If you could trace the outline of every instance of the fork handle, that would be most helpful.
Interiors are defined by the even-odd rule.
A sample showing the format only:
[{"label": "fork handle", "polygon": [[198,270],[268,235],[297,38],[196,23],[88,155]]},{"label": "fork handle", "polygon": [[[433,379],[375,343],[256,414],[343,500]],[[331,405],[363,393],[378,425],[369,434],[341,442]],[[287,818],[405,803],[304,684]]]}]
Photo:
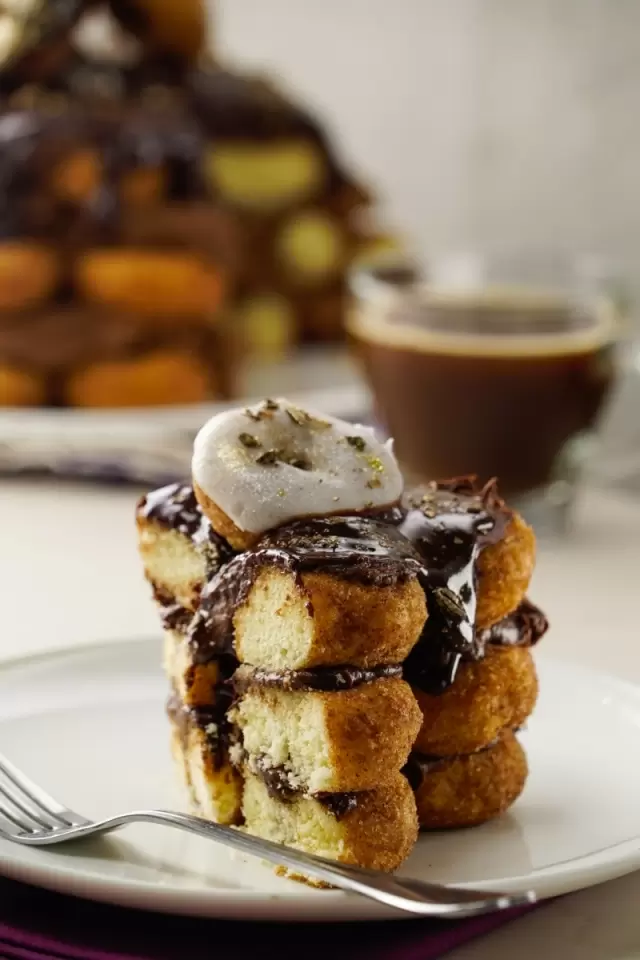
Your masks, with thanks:
[{"label": "fork handle", "polygon": [[[97,832],[108,832],[136,822],[145,822],[168,826],[194,833],[250,855],[303,872],[314,878],[343,889],[352,891],[397,909],[424,916],[460,918],[469,917],[535,902],[534,892],[511,895],[450,887],[397,877],[393,875],[346,864],[320,857],[194,816],[165,810],[142,810],[75,827],[65,832],[65,839],[78,839]],[[55,835],[49,838],[42,835],[30,838],[29,843],[42,845],[55,842]]]}]

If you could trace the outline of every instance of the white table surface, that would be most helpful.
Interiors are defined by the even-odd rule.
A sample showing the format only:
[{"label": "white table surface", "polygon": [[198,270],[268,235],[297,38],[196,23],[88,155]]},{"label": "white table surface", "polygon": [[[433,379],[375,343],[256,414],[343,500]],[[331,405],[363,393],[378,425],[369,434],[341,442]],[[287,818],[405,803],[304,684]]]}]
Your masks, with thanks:
[{"label": "white table surface", "polygon": [[[0,582],[2,586],[2,631],[0,635],[0,658],[13,657],[63,646],[157,634],[158,626],[136,554],[133,515],[138,492],[130,488],[109,488],[64,482],[1,480],[0,485]],[[563,659],[575,659],[640,683],[640,635],[637,612],[640,589],[640,500],[588,491],[582,496],[573,533],[565,539],[541,544],[531,596],[548,612],[553,628],[544,642],[546,650]],[[546,952],[550,960],[632,960],[640,957],[640,873],[557,901],[498,931],[451,954],[452,960],[513,960],[533,960]]]}]

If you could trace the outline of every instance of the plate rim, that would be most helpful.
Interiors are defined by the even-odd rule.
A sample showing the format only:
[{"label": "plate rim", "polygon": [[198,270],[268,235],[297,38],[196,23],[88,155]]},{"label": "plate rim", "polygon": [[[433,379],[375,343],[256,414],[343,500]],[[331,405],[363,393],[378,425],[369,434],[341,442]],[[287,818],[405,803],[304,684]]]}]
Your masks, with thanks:
[{"label": "plate rim", "polygon": [[[284,886],[282,892],[268,892],[247,888],[163,887],[153,882],[124,876],[108,877],[54,861],[50,864],[25,862],[20,856],[21,847],[16,845],[17,856],[1,859],[0,876],[20,881],[36,887],[99,902],[164,914],[235,919],[312,922],[322,920],[331,922],[406,919],[406,914],[349,893],[306,888],[305,896],[289,896]],[[459,884],[485,890],[498,887],[506,892],[515,892],[533,886],[540,875],[545,881],[538,891],[540,901],[621,877],[640,868],[640,833],[637,835],[607,847],[517,876]],[[0,657],[0,677],[14,670],[76,656],[98,655],[133,645],[147,646],[160,641],[160,636],[142,635],[133,637],[66,645],[23,655]],[[640,685],[575,661],[543,654],[536,658],[552,668],[569,668],[587,678],[603,680],[640,705]]]}]

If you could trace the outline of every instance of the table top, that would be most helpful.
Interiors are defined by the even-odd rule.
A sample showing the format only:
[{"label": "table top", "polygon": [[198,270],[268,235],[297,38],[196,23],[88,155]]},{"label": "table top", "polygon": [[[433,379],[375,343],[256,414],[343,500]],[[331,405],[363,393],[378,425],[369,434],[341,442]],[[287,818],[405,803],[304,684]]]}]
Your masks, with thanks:
[{"label": "table top", "polygon": [[[133,516],[139,491],[130,487],[108,487],[64,481],[0,480],[0,578],[4,598],[0,658],[13,657],[67,646],[158,634],[157,620],[137,557]],[[572,531],[565,538],[542,541],[531,596],[548,614],[553,627],[544,642],[547,654],[589,665],[640,683],[640,654],[636,611],[640,561],[640,500],[588,490],[580,498]],[[516,955],[522,960],[538,958],[543,947],[564,960],[628,960],[640,957],[639,873],[559,900],[484,939],[450,954],[454,960],[506,960]]]}]

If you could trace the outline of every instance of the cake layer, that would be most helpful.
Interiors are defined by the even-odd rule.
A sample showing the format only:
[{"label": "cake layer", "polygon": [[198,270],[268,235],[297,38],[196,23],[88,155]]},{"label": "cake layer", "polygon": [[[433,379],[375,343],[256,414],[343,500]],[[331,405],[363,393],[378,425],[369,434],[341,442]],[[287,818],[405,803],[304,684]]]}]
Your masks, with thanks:
[{"label": "cake layer", "polygon": [[419,822],[422,829],[454,828],[477,825],[504,813],[521,794],[525,784],[528,770],[525,752],[512,731],[506,731],[494,745],[473,754],[448,758],[435,758],[413,753],[405,772],[415,792]]},{"label": "cake layer", "polygon": [[222,824],[234,824],[239,822],[241,816],[242,778],[229,762],[227,744],[224,736],[220,735],[219,717],[214,712],[208,717],[204,711],[199,713],[173,701],[168,708],[171,724],[171,744],[176,769],[188,795],[192,809],[201,816]]},{"label": "cake layer", "polygon": [[370,791],[346,794],[329,794],[317,800],[298,795],[285,802],[271,792],[262,778],[246,772],[242,809],[246,829],[255,835],[324,857],[369,868],[390,871],[396,869],[409,854],[416,841],[418,829],[414,796],[406,778],[398,773],[386,785]]},{"label": "cake layer", "polygon": [[423,716],[423,722],[414,749],[420,753],[445,757],[460,754],[470,754],[492,743],[504,730],[521,726],[533,710],[538,696],[538,682],[532,655],[526,647],[488,645],[483,660],[460,663],[454,683],[439,695],[430,695],[413,686],[413,691]]},{"label": "cake layer", "polygon": [[304,793],[362,791],[391,782],[406,761],[420,726],[421,716],[409,686],[402,679],[388,678],[362,684],[353,689],[336,692],[297,692],[256,684],[252,684],[232,709],[230,719],[240,730],[246,765],[254,772],[276,779],[284,791],[300,791]]}]

